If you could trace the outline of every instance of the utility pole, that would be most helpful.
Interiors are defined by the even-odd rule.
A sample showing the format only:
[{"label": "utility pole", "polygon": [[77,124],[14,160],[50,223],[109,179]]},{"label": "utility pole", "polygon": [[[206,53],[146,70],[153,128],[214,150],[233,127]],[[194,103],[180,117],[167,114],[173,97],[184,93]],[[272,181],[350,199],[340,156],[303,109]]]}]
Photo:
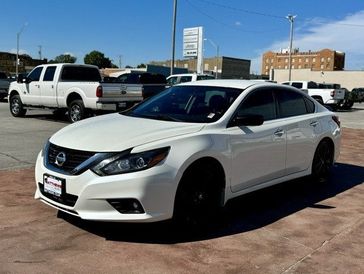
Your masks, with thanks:
[{"label": "utility pole", "polygon": [[40,45],[38,45],[39,50],[38,51],[39,56],[39,60],[42,60],[42,46]]},{"label": "utility pole", "polygon": [[119,68],[121,68],[122,63],[122,59],[123,55],[120,55],[118,56],[119,60]]},{"label": "utility pole", "polygon": [[174,71],[175,59],[175,40],[176,24],[177,6],[177,0],[174,0],[173,15],[172,32],[172,54],[171,61],[170,74],[172,75]]},{"label": "utility pole", "polygon": [[207,39],[203,39],[209,41],[212,46],[216,49],[216,66],[215,77],[217,80],[218,76],[218,67],[219,61],[218,63],[219,55],[219,45],[218,45],[215,43],[210,39],[206,38]]},{"label": "utility pole", "polygon": [[289,69],[289,76],[288,81],[291,81],[291,65],[292,53],[293,35],[293,31],[294,19],[298,16],[296,15],[289,15],[285,17],[289,20],[290,24],[290,35],[289,52],[289,59],[288,63]]},{"label": "utility pole", "polygon": [[24,29],[28,24],[29,23],[24,23],[24,24],[20,30],[17,34],[17,44],[16,61],[16,76],[18,76],[19,72],[19,44],[20,36]]}]

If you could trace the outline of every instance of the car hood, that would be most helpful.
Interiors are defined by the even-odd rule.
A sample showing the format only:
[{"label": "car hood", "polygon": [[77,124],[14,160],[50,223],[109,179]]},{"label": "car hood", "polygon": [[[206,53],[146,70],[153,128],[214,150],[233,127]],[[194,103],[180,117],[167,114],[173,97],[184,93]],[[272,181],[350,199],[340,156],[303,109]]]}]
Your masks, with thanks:
[{"label": "car hood", "polygon": [[177,136],[196,132],[201,130],[205,124],[197,124],[176,122],[164,121],[126,116],[115,113],[115,114],[105,115],[84,120],[67,126],[59,131],[50,138],[50,142],[56,145],[72,149],[96,152],[115,152],[120,151],[148,143]]}]

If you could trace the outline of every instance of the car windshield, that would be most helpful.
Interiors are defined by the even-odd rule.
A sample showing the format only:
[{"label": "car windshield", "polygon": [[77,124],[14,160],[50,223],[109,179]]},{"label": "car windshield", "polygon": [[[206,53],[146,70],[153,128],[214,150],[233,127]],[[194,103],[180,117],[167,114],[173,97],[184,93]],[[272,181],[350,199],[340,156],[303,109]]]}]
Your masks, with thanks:
[{"label": "car windshield", "polygon": [[218,120],[226,111],[243,90],[239,89],[207,86],[176,86],[170,88],[159,94],[145,101],[139,105],[126,112],[121,114],[134,117],[140,117],[152,119],[172,121],[181,122],[210,123]]}]

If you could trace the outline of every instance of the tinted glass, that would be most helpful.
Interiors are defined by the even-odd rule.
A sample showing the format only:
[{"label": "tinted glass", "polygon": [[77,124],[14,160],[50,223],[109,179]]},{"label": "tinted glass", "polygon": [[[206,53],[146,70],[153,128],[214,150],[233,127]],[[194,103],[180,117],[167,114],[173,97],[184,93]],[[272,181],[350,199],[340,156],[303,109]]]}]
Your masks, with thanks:
[{"label": "tinted glass", "polygon": [[303,87],[303,84],[298,82],[292,82],[292,86],[297,88],[300,89]]},{"label": "tinted glass", "polygon": [[177,82],[177,77],[172,77],[168,79],[168,84],[172,86],[173,84],[174,86]]},{"label": "tinted glass", "polygon": [[311,81],[307,83],[307,87],[310,89],[314,89],[318,88],[318,85],[314,82]]},{"label": "tinted glass", "polygon": [[53,81],[55,72],[56,70],[56,66],[49,66],[51,67],[47,67],[47,68],[44,75],[43,80],[44,81]]},{"label": "tinted glass", "polygon": [[277,90],[275,93],[277,100],[278,98],[279,108],[279,113],[281,118],[290,117],[300,115],[307,114],[306,105],[304,100],[303,95],[300,94],[296,92],[289,90]]},{"label": "tinted glass", "polygon": [[125,114],[134,117],[141,117],[160,120],[166,120],[186,122],[195,122],[208,123],[216,121],[223,115],[237,97],[244,90],[230,88],[198,86],[174,86],[155,96],[145,101]]},{"label": "tinted glass", "polygon": [[32,81],[39,81],[40,77],[43,67],[37,67],[39,68],[35,68],[28,76],[28,78]]},{"label": "tinted glass", "polygon": [[271,89],[263,89],[255,91],[247,97],[239,107],[238,111],[238,115],[262,115],[265,121],[275,119],[276,117],[276,111],[274,98]]},{"label": "tinted glass", "polygon": [[197,75],[197,80],[202,80],[215,79],[215,77],[207,75],[199,75],[198,77]]},{"label": "tinted glass", "polygon": [[77,81],[81,82],[83,81],[90,82],[97,82],[101,81],[101,76],[98,69],[96,68],[89,67],[75,66],[65,66],[63,69],[61,79],[65,81]]},{"label": "tinted glass", "polygon": [[315,112],[315,105],[312,100],[308,99],[310,98],[303,97],[306,105],[306,109],[308,113],[312,113]]},{"label": "tinted glass", "polygon": [[180,83],[186,82],[190,82],[192,80],[192,76],[181,76],[180,79]]}]

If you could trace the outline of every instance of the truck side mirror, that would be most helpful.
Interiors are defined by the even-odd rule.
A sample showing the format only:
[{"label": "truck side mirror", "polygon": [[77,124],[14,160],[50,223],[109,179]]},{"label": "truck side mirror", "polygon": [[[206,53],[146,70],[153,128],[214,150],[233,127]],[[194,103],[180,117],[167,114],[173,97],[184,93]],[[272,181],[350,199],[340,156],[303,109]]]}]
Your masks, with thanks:
[{"label": "truck side mirror", "polygon": [[24,75],[20,74],[17,76],[17,83],[24,83]]}]

